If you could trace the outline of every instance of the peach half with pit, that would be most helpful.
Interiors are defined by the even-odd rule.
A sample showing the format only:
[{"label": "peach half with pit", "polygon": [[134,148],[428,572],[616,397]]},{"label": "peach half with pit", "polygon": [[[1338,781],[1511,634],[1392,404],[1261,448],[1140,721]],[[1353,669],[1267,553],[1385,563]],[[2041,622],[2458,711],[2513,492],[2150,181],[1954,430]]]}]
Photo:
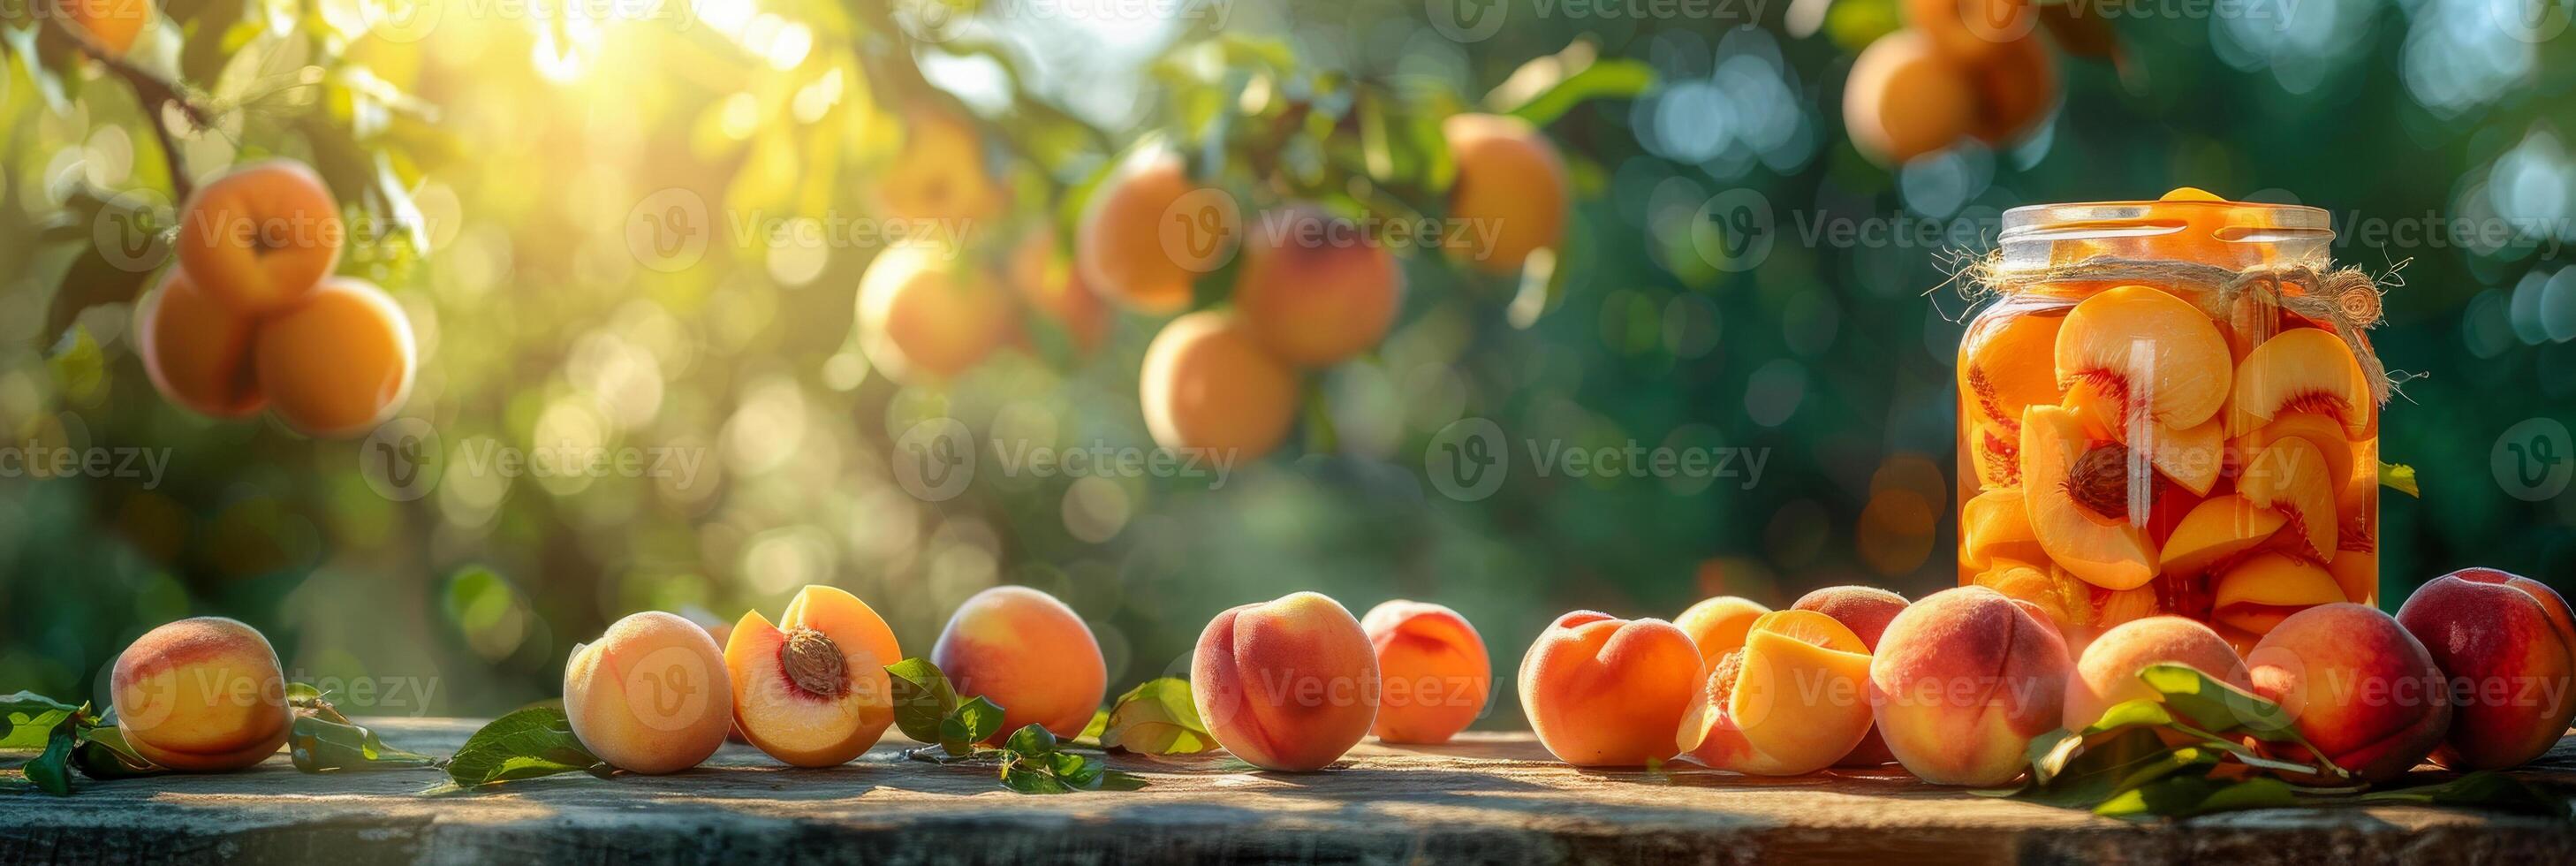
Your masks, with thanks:
[{"label": "peach half with pit", "polygon": [[2145,530],[2122,514],[2109,514],[2103,510],[2109,503],[2126,501],[2131,478],[2123,459],[2102,459],[2102,449],[2118,449],[2117,445],[2098,445],[2086,438],[2073,414],[2058,406],[2033,406],[2024,413],[2022,449],[2026,504],[2034,536],[2052,560],[2082,580],[2107,589],[2126,590],[2143,586],[2156,576],[2158,556]]},{"label": "peach half with pit", "polygon": [[757,611],[746,612],[733,628],[723,655],[729,671],[735,724],[746,741],[770,756],[795,767],[823,767],[844,764],[873,746],[893,720],[893,699],[887,666],[903,659],[893,633],[871,607],[844,589],[810,584],[798,593],[775,624]]}]

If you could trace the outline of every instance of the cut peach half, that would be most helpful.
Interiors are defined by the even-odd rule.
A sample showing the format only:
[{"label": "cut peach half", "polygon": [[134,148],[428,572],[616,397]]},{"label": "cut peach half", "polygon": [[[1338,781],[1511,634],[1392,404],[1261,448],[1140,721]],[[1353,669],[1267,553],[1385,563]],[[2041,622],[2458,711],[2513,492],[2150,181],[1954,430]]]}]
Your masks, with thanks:
[{"label": "cut peach half", "polygon": [[1966,361],[1960,371],[1962,393],[1985,421],[2009,432],[2017,427],[2023,410],[2029,405],[2060,402],[2064,390],[2053,371],[2035,361],[2052,355],[2064,317],[2032,314],[2004,315],[1993,319],[1994,324],[1971,333],[1962,348]]},{"label": "cut peach half", "polygon": [[2077,490],[2070,480],[2070,470],[2076,459],[2091,448],[2073,414],[2058,406],[2034,406],[2026,411],[2022,431],[2023,472],[2026,510],[2035,537],[2050,559],[2084,581],[2111,590],[2127,590],[2143,585],[2155,577],[2158,558],[2143,528],[2123,518],[2104,515],[2078,499],[2100,499],[2104,494]]},{"label": "cut peach half", "polygon": [[2019,434],[1999,425],[1973,420],[1966,431],[1972,463],[1981,489],[2015,488],[2020,482]]},{"label": "cut peach half", "polygon": [[2331,470],[2321,451],[2304,437],[2284,437],[2250,457],[2236,484],[2239,494],[2256,506],[2277,511],[2294,524],[2293,530],[2306,546],[2306,551],[2322,562],[2331,562],[2337,550],[2336,489],[2330,479]]},{"label": "cut peach half", "polygon": [[2117,442],[2145,450],[2152,466],[2161,474],[2198,496],[2206,496],[2225,470],[2225,425],[2214,418],[2190,428],[2173,429],[2129,410],[2125,396],[2115,390],[2115,382],[2091,377],[2071,385],[2061,405],[2076,417],[2087,438]]},{"label": "cut peach half", "polygon": [[2129,405],[2141,407],[2157,423],[2170,428],[2193,428],[2215,416],[2229,398],[2233,366],[2226,342],[2209,316],[2188,302],[2163,291],[2133,284],[2105,290],[2077,304],[2060,330],[2053,350],[2059,384],[2069,386],[2082,379],[2115,384]]},{"label": "cut peach half", "polygon": [[2350,348],[2332,332],[2315,328],[2294,328],[2280,333],[2254,347],[2237,368],[2234,383],[2234,403],[2228,417],[2230,434],[2239,436],[2289,411],[2312,412],[2337,419],[2348,439],[2365,439],[2371,427],[2374,402],[2372,391]]},{"label": "cut peach half", "polygon": [[2330,486],[2339,491],[2350,491],[2358,465],[2355,449],[2345,437],[2341,423],[2331,416],[2308,411],[2288,411],[2244,433],[2233,435],[2229,442],[2230,459],[2237,464],[2230,469],[2241,475],[2253,459],[2270,446],[2286,437],[2297,436],[2316,446],[2324,460]]},{"label": "cut peach half", "polygon": [[1961,508],[1961,564],[1972,572],[1985,571],[1997,556],[2031,562],[2043,560],[2047,557],[2032,530],[2022,491],[2017,488],[2004,488],[1987,491],[1969,499]]},{"label": "cut peach half", "polygon": [[2286,617],[2316,605],[2347,601],[2338,584],[2326,570],[2310,562],[2276,552],[2264,552],[2232,567],[2215,582],[2212,619],[2255,636],[2267,634]]},{"label": "cut peach half", "polygon": [[1765,614],[1755,620],[1742,647],[1723,655],[1701,679],[1677,735],[1676,745],[1700,762],[1715,768],[1760,775],[1797,775],[1828,768],[1862,741],[1873,722],[1866,689],[1871,657],[1860,637],[1832,617],[1816,611],[1784,610]]},{"label": "cut peach half", "polygon": [[848,762],[874,745],[894,719],[888,666],[903,658],[891,631],[869,605],[844,590],[813,584],[800,591],[775,626],[757,611],[747,612],[735,625],[725,648],[725,662],[732,681],[736,728],[747,742],[780,761],[802,767],[828,767]]},{"label": "cut peach half", "polygon": [[2185,516],[2161,548],[2160,570],[2166,575],[2185,576],[2199,574],[2213,565],[2253,549],[2288,523],[2288,518],[2281,513],[2254,503],[2241,496],[2231,494],[2211,498],[2202,502]]}]

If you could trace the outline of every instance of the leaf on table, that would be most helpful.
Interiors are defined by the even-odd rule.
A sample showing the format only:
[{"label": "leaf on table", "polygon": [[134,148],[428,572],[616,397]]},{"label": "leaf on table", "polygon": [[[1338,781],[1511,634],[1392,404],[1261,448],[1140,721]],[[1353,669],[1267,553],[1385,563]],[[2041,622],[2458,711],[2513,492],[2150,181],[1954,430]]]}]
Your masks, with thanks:
[{"label": "leaf on table", "polygon": [[2444,783],[2378,791],[2360,795],[2356,799],[2368,802],[2407,802],[2449,806],[2464,806],[2562,818],[2576,817],[2571,811],[2571,800],[2566,796],[2553,793],[2522,779],[2496,771],[2477,771]]},{"label": "leaf on table", "polygon": [[2292,715],[2276,703],[2219,680],[2189,666],[2171,663],[2151,665],[2139,672],[2139,679],[2161,695],[2165,708],[2217,734],[2244,732],[2269,742],[2298,742],[2299,738]]},{"label": "leaf on table", "polygon": [[1121,696],[1110,711],[1100,740],[1102,747],[1146,754],[1192,754],[1211,751],[1218,747],[1198,713],[1187,679],[1165,677],[1143,683]]},{"label": "leaf on table", "polygon": [[27,780],[48,793],[58,796],[67,796],[72,793],[71,776],[71,759],[77,743],[77,732],[81,714],[77,712],[62,717],[50,731],[45,749],[37,756],[19,768]]},{"label": "leaf on table", "polygon": [[[341,719],[336,721],[319,715],[298,714],[288,738],[293,765],[300,771],[310,773],[355,770],[411,769],[435,766],[436,760],[430,756],[388,746],[369,728]],[[332,710],[331,717],[340,715]]]},{"label": "leaf on table", "polygon": [[909,738],[922,743],[936,744],[942,742],[941,730],[943,722],[957,709],[957,698],[947,679],[936,665],[923,658],[910,658],[886,667],[890,677],[895,725]]},{"label": "leaf on table", "polygon": [[1036,757],[1054,752],[1059,744],[1058,739],[1041,724],[1031,723],[1011,734],[1005,742],[1005,748],[1013,754],[1022,757]]},{"label": "leaf on table", "polygon": [[4,718],[10,725],[4,736],[0,734],[0,750],[41,750],[48,745],[52,732],[64,720],[78,711],[79,707],[57,701],[29,691],[21,691],[0,698],[0,718]]},{"label": "leaf on table", "polygon": [[602,773],[607,766],[583,746],[571,730],[564,710],[554,707],[534,707],[509,713],[480,728],[447,762],[445,770],[458,786],[468,788],[486,784],[574,772]]},{"label": "leaf on table", "polygon": [[1003,708],[980,695],[961,705],[941,722],[937,743],[952,756],[964,756],[973,753],[975,744],[989,739],[1000,730],[1004,713]]},{"label": "leaf on table", "polygon": [[2158,817],[2176,818],[2232,810],[2287,807],[2299,805],[2293,786],[2280,780],[2266,777],[2237,780],[2216,779],[2200,776],[2171,776],[2113,796],[2094,809],[2096,814],[2127,819]]},{"label": "leaf on table", "polygon": [[158,775],[172,772],[145,759],[128,744],[120,728],[110,723],[101,723],[82,732],[72,758],[73,767],[90,778],[102,781]]}]

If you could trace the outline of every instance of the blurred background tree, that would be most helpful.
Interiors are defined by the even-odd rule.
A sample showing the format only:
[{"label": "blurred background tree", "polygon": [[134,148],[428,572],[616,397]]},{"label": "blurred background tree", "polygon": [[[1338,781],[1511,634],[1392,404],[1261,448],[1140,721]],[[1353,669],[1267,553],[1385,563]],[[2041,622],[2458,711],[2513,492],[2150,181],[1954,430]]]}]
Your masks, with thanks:
[{"label": "blurred background tree", "polygon": [[[267,630],[296,679],[375,677],[429,685],[425,704],[343,704],[355,712],[489,713],[555,695],[566,650],[627,611],[773,609],[803,583],[840,584],[879,608],[910,652],[924,651],[958,601],[993,583],[1026,583],[1064,597],[1099,633],[1115,688],[1181,669],[1198,629],[1221,608],[1312,587],[1358,610],[1400,595],[1451,604],[1481,627],[1502,672],[1552,616],[1576,606],[1663,617],[1718,591],[1783,605],[1811,587],[1863,581],[1918,595],[1953,583],[1953,357],[1965,304],[1944,291],[1946,252],[1988,245],[2001,210],[2034,202],[2145,198],[2180,185],[2334,211],[2340,260],[2380,269],[2410,259],[2377,346],[2393,368],[2432,372],[2386,413],[2385,455],[2422,470],[2423,498],[2383,500],[2383,599],[2459,565],[2489,564],[2570,586],[2576,500],[2509,485],[2496,455],[2518,423],[2576,420],[2576,162],[2565,142],[2574,50],[2563,0],[2048,5],[2055,72],[2044,120],[2000,146],[1965,139],[1887,169],[1853,146],[1841,107],[1854,56],[1907,18],[1895,0],[1739,4],[900,2],[487,3],[453,0],[177,0],[150,11],[119,60],[88,53],[57,5],[10,7],[0,107],[0,429],[21,453],[160,453],[166,473],[0,476],[0,688],[92,693],[119,648],[151,625],[198,612],[238,616]],[[1060,281],[1086,203],[1120,160],[1159,142],[1254,209],[1313,198],[1349,212],[1438,214],[1449,182],[1438,122],[1464,109],[1519,111],[1563,151],[1574,203],[1551,266],[1496,276],[1436,255],[1403,254],[1402,312],[1377,348],[1307,376],[1287,445],[1223,479],[994,471],[994,451],[953,498],[905,485],[903,437],[924,422],[955,418],[977,442],[1151,448],[1137,372],[1164,316],[1103,309],[1097,324],[1014,293],[1012,342],[952,378],[890,370],[853,313],[889,215],[960,226],[958,260],[1011,286]],[[141,242],[172,221],[181,184],[267,154],[312,162],[364,229],[341,267],[390,289],[413,319],[422,370],[398,426],[426,449],[416,476],[357,441],[309,440],[272,421],[208,422],[162,401],[133,356],[129,303],[165,254]],[[1758,476],[1541,473],[1528,449],[1627,446],[1759,453]],[[1510,475],[1488,495],[1450,496],[1426,476],[1429,450],[1463,418],[1508,431]],[[658,471],[558,473],[545,462],[634,448]],[[1222,301],[1224,269],[1201,280],[1192,304]],[[1010,277],[1025,243],[1046,279]],[[530,467],[495,469],[495,448],[525,451]],[[1486,724],[1518,725],[1508,688]]]}]

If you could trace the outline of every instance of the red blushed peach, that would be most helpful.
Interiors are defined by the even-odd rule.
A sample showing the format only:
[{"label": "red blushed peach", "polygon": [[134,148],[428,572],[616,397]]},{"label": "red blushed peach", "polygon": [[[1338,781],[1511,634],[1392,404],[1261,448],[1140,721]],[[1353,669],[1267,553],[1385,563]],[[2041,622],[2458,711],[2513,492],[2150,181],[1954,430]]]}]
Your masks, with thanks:
[{"label": "red blushed peach", "polygon": [[892,632],[872,609],[846,590],[811,584],[800,591],[775,625],[756,611],[748,612],[735,625],[723,655],[730,676],[734,727],[756,748],[792,766],[821,767],[844,764],[875,744],[894,718],[888,666],[903,658]]},{"label": "red blushed peach", "polygon": [[1815,611],[1789,610],[1762,615],[1749,629],[1745,646],[1729,652],[1705,673],[1679,731],[1676,743],[1698,761],[1715,768],[1760,775],[1798,775],[1829,767],[1856,748],[1871,728],[1872,715],[1863,684],[1868,678],[1870,657],[1858,636],[1833,618]]},{"label": "red blushed peach", "polygon": [[1878,729],[1895,758],[1918,777],[1937,784],[1993,786],[2009,782],[2024,771],[2030,739],[2059,727],[2067,678],[2073,666],[2061,635],[2043,618],[1996,591],[1980,586],[1964,586],[1937,592],[1913,603],[1889,623],[1879,642],[1870,670],[1870,700]]},{"label": "red blushed peach", "polygon": [[1594,611],[1575,611],[1559,618],[1535,640],[1518,671],[1518,694],[1537,739],[1562,761],[1581,766],[1637,766],[1677,755],[1676,733],[1690,708],[1704,668],[1697,645],[1680,628],[1659,619],[1622,620]]},{"label": "red blushed peach", "polygon": [[1442,605],[1393,599],[1374,608],[1360,622],[1374,649],[1382,680],[1380,703],[1372,733],[1385,742],[1429,744],[1445,743],[1475,720],[1487,704],[1490,686],[1490,662],[1484,642],[1472,624],[1455,611]]},{"label": "red blushed peach", "polygon": [[[2122,623],[2101,634],[2082,652],[2066,690],[2062,723],[2065,728],[2079,731],[2097,722],[2110,707],[2132,700],[2156,696],[2137,675],[2148,666],[2168,663],[2183,664],[2238,687],[2251,689],[2246,667],[2233,648],[2210,626],[2178,616],[2156,616]],[[2215,725],[2225,720],[2201,720]]]},{"label": "red blushed peach", "polygon": [[[1792,610],[1810,610],[1826,614],[1850,629],[1862,642],[1867,651],[1874,653],[1887,624],[1909,604],[1902,595],[1883,589],[1861,586],[1836,586],[1810,591],[1791,606]],[[1861,742],[1834,764],[1838,767],[1873,767],[1885,765],[1896,760],[1873,723]]]},{"label": "red blushed peach", "polygon": [[695,767],[723,744],[733,717],[732,686],[721,653],[705,629],[674,613],[640,612],[620,619],[595,641],[573,647],[564,675],[564,706],[571,730],[588,750],[613,767],[643,774],[664,774]]},{"label": "red blushed peach", "polygon": [[947,676],[961,699],[982,695],[1004,709],[1004,721],[992,740],[996,742],[1029,724],[1039,724],[1063,739],[1079,736],[1103,701],[1106,685],[1105,662],[1092,631],[1073,610],[1049,594],[1022,586],[1001,586],[985,590],[968,599],[952,617],[933,648],[931,660]]},{"label": "red blushed peach", "polygon": [[320,284],[335,268],[346,233],[336,199],[317,173],[304,163],[281,159],[247,164],[197,188],[182,210],[173,246],[177,261],[210,298],[241,314],[258,316],[289,307]]},{"label": "red blushed peach", "polygon": [[1700,651],[1704,668],[1731,651],[1743,647],[1753,621],[1773,611],[1761,604],[1738,596],[1714,596],[1696,603],[1671,622],[1691,638]]},{"label": "red blushed peach", "polygon": [[2496,570],[2475,567],[2440,577],[2416,590],[2397,614],[2397,622],[2426,647],[2436,666],[2448,676],[2455,711],[2449,733],[2431,757],[2443,766],[2462,771],[2516,767],[2545,753],[2565,735],[2576,707],[2568,692],[2576,677],[2576,624],[2564,599],[2544,584]]},{"label": "red blushed peach", "polygon": [[[2451,721],[2450,692],[2426,647],[2388,615],[2369,606],[2341,602],[2315,606],[2286,617],[2245,656],[2254,692],[2277,703],[2294,716],[2298,732],[2327,758],[2365,782],[2387,781],[2411,769],[2441,744]],[[2304,762],[2312,757],[2309,749],[2293,744],[2277,744],[2269,747],[2285,759]]]},{"label": "red blushed peach", "polygon": [[286,739],[291,725],[281,667],[273,648],[258,631],[241,622],[221,617],[199,617],[169,623],[147,632],[119,655],[111,673],[111,697],[120,731],[138,754],[156,764],[177,770],[214,771],[252,767],[276,752]]},{"label": "red blushed peach", "polygon": [[1240,759],[1264,769],[1295,772],[1322,769],[1337,760],[1368,733],[1377,714],[1381,684],[1378,663],[1371,642],[1357,620],[1334,599],[1312,592],[1297,592],[1270,602],[1235,607],[1217,615],[1201,634],[1192,662],[1192,692],[1207,728],[1219,744]]}]

